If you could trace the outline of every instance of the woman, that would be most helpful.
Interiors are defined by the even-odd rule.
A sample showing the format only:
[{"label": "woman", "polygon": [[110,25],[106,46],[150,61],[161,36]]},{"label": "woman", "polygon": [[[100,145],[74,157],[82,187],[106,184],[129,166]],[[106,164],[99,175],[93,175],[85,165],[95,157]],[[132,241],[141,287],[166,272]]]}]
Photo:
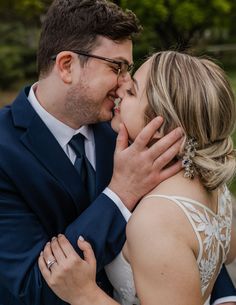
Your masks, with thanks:
[{"label": "woman", "polygon": [[[141,66],[129,88],[122,87],[117,91],[122,101],[115,111],[115,115],[112,121],[112,128],[118,131],[120,123],[124,124],[132,141],[144,126],[155,116],[163,116],[164,122],[152,141],[156,141],[171,130],[178,126],[182,127],[186,139],[179,156],[183,161],[183,170],[159,185],[139,203],[127,225],[127,240],[121,253],[106,268],[107,275],[115,289],[114,295],[116,302],[99,289],[95,282],[95,259],[91,248],[87,242],[79,240],[78,245],[84,252],[84,261],[78,256],[64,236],[60,236],[47,245],[39,259],[40,269],[48,284],[58,296],[73,305],[88,304],[105,305],[120,304],[125,305],[140,304],[144,305],[169,304],[194,305],[207,304],[215,281],[223,263],[231,262],[236,254],[236,239],[231,231],[232,223],[232,209],[230,195],[225,184],[231,180],[235,172],[236,164],[232,141],[230,137],[235,123],[235,106],[233,94],[222,70],[211,61],[171,51],[156,53]],[[50,272],[46,267],[45,261],[49,255],[55,256],[57,262],[52,267]]]}]

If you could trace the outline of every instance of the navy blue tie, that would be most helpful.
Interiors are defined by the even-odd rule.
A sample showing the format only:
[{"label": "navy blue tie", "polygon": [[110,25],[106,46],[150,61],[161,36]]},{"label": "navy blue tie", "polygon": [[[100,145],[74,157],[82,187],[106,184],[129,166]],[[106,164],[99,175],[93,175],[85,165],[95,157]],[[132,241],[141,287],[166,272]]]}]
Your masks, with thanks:
[{"label": "navy blue tie", "polygon": [[90,200],[93,200],[95,195],[95,172],[91,164],[87,158],[85,153],[84,142],[84,137],[81,133],[74,135],[70,141],[69,140],[69,145],[71,146],[74,151],[76,155],[76,159],[74,165],[80,176],[84,185],[87,190],[88,191]]}]

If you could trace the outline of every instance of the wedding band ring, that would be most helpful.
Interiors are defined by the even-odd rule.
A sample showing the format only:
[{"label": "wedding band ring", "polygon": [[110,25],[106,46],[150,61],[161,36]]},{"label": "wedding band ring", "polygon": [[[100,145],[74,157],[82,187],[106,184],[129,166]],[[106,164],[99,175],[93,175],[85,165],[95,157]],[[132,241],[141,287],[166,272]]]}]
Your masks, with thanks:
[{"label": "wedding band ring", "polygon": [[56,259],[54,258],[51,260],[47,260],[46,264],[48,269],[50,270],[53,264],[56,263]]}]

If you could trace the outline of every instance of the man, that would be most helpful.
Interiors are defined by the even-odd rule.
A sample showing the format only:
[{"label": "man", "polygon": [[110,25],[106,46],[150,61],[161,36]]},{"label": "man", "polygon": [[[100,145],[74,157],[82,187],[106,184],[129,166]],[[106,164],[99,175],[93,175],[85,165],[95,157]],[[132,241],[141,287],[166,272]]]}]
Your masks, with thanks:
[{"label": "man", "polygon": [[[132,62],[132,35],[140,31],[133,13],[125,13],[114,4],[101,0],[55,0],[49,10],[43,24],[38,53],[39,81],[31,87],[23,90],[11,106],[2,110],[0,114],[0,232],[0,293],[2,305],[41,305],[66,304],[54,295],[42,278],[38,268],[37,261],[39,254],[46,242],[56,235],[64,232],[75,247],[78,236],[82,235],[93,244],[98,262],[98,282],[108,292],[110,288],[102,267],[113,259],[120,250],[125,240],[124,232],[126,221],[139,199],[155,185],[178,171],[180,166],[178,163],[170,167],[165,167],[174,157],[180,147],[181,131],[177,129],[148,149],[147,145],[161,123],[161,119],[156,119],[145,128],[133,144],[128,147],[128,139],[123,125],[117,139],[114,167],[113,158],[116,138],[107,121],[111,119],[118,86],[131,78],[128,72]],[[56,262],[52,259],[47,262],[49,268]]]}]

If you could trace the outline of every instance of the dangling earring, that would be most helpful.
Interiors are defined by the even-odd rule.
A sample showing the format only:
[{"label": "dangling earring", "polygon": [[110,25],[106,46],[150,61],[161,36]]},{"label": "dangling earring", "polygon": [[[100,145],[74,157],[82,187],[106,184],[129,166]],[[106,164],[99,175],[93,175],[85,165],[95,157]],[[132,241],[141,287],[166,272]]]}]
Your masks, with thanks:
[{"label": "dangling earring", "polygon": [[187,139],[184,149],[184,154],[182,160],[182,165],[184,169],[185,172],[183,177],[193,179],[194,177],[195,172],[193,162],[192,158],[193,160],[194,156],[195,158],[196,148],[198,145],[197,141],[193,138],[191,137]]}]

